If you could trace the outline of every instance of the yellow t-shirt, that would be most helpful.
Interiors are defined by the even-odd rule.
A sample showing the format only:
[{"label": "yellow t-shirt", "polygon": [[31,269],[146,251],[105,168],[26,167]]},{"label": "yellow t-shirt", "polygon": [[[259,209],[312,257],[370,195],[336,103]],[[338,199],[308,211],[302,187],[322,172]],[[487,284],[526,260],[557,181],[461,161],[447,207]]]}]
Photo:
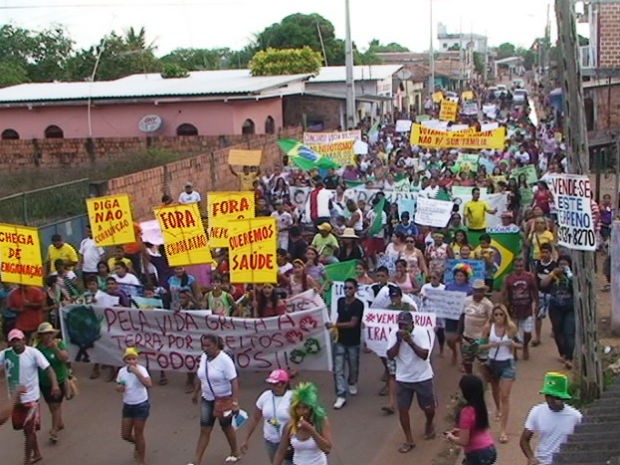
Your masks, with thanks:
[{"label": "yellow t-shirt", "polygon": [[486,229],[486,212],[492,211],[492,209],[488,202],[480,200],[476,201],[473,200],[466,203],[464,210],[464,214],[467,219],[467,224],[469,229]]},{"label": "yellow t-shirt", "polygon": [[[53,244],[49,245],[48,248],[47,258],[50,262],[51,273],[57,271],[55,267],[54,263],[57,259],[61,259],[65,262],[71,262],[78,263],[78,255],[75,249],[68,243],[64,243],[60,248],[56,248]],[[73,270],[73,266],[66,266],[66,270]]]},{"label": "yellow t-shirt", "polygon": [[250,173],[246,174],[245,173],[241,173],[239,174],[240,182],[240,190],[243,191],[253,191],[254,189],[253,184],[257,177],[254,173]]},{"label": "yellow t-shirt", "polygon": [[537,233],[535,231],[532,235],[532,241],[531,239],[532,246],[532,250],[533,258],[536,260],[540,259],[540,245],[547,243],[553,244],[555,242],[555,238],[552,232],[547,230],[542,233]]}]

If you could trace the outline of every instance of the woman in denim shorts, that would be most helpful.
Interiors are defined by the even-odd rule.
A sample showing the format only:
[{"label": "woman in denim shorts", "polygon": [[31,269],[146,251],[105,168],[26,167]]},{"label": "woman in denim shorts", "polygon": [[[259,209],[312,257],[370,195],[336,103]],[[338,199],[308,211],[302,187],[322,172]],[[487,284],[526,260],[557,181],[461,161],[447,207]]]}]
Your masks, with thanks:
[{"label": "woman in denim shorts", "polygon": [[500,420],[501,432],[499,439],[500,444],[508,442],[508,437],[506,431],[510,406],[510,395],[513,383],[516,378],[516,371],[514,355],[515,349],[520,349],[523,345],[516,340],[518,329],[510,317],[508,311],[504,305],[496,304],[493,309],[489,323],[485,328],[483,337],[489,343],[479,345],[481,349],[488,349],[488,359],[484,370],[487,380],[491,384],[493,397],[496,408],[495,420]]},{"label": "woman in denim shorts", "polygon": [[129,346],[125,351],[123,359],[125,365],[120,369],[116,379],[117,391],[123,393],[123,402],[121,432],[122,439],[134,444],[134,456],[137,464],[145,464],[145,441],[144,432],[146,421],[149,415],[150,409],[148,390],[152,385],[150,376],[146,368],[138,363],[138,350]]}]

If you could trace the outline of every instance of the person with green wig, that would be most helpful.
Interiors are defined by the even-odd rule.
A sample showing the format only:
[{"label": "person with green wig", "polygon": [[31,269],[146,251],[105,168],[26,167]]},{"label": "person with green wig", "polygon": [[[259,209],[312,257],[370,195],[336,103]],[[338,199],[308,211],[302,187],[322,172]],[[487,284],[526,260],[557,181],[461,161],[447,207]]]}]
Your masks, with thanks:
[{"label": "person with green wig", "polygon": [[319,403],[317,386],[312,383],[301,381],[293,392],[290,410],[290,420],[285,427],[282,436],[279,447],[274,458],[273,465],[282,465],[285,460],[291,460],[296,465],[327,465],[327,456],[332,448],[331,427],[324,407]]}]

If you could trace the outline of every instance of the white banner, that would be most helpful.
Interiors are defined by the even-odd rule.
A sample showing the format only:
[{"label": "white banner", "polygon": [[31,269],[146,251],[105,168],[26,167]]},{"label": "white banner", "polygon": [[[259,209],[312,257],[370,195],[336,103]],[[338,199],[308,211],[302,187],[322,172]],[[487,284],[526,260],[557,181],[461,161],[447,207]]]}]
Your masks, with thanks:
[{"label": "white banner", "polygon": [[317,145],[326,144],[334,142],[353,139],[356,140],[361,140],[361,130],[350,130],[352,131],[330,132],[303,132],[303,145]]},{"label": "white banner", "polygon": [[331,341],[326,328],[325,307],[317,307],[275,317],[261,319],[222,317],[205,310],[173,312],[166,310],[145,310],[120,307],[108,308],[100,306],[72,305],[61,309],[63,338],[67,343],[71,360],[122,366],[122,356],[126,347],[136,347],[150,370],[190,372],[196,370],[201,352],[201,337],[209,333],[221,336],[226,350],[234,354],[236,366],[241,369],[270,371],[277,368],[331,371]]},{"label": "white banner", "polygon": [[285,300],[287,309],[287,313],[291,313],[318,308],[322,308],[326,309],[325,303],[320,294],[313,289],[308,290],[295,295]]},{"label": "white banner", "polygon": [[451,214],[452,214],[453,202],[449,201],[438,200],[419,197],[417,202],[414,221],[416,224],[442,228],[448,224]]},{"label": "white banner", "polygon": [[[367,347],[378,355],[382,357],[386,356],[388,339],[389,334],[393,331],[398,330],[397,318],[400,311],[370,308],[365,310],[363,320],[363,328],[362,335]],[[436,317],[434,313],[411,312],[414,319],[414,325],[425,328],[428,332],[431,339],[431,348],[435,337],[434,328],[436,325]]]},{"label": "white banner", "polygon": [[433,312],[438,318],[443,318],[453,320],[458,320],[463,312],[464,304],[466,293],[457,291],[449,291],[429,288],[424,291],[425,292],[424,307],[425,311]]},{"label": "white banner", "polygon": [[548,184],[553,194],[558,216],[558,244],[573,250],[596,251],[596,246],[595,222],[592,214],[591,201],[593,195],[589,177],[584,175],[562,174],[551,175]]},{"label": "white banner", "polygon": [[400,133],[407,133],[411,131],[412,124],[412,120],[397,120],[395,126],[395,132]]}]

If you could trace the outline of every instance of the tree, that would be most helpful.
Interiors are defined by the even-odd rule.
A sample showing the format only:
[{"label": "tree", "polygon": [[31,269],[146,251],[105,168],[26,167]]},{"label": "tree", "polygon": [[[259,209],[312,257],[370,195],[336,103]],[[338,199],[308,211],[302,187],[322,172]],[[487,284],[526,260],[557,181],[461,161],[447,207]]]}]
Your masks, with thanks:
[{"label": "tree", "polygon": [[394,42],[387,44],[381,44],[378,39],[372,39],[369,43],[368,51],[376,53],[404,52],[409,52],[410,50],[406,47]]},{"label": "tree", "polygon": [[182,67],[188,70],[208,70],[221,69],[223,61],[225,56],[230,53],[230,49],[194,49],[183,48],[176,49],[161,58],[162,64],[174,64]]},{"label": "tree", "polygon": [[325,61],[330,65],[344,65],[344,41],[335,37],[335,29],[332,23],[316,13],[308,15],[297,13],[286,17],[279,23],[275,23],[256,35],[256,45],[259,50],[267,50],[267,48],[280,49],[298,49],[306,46],[323,55],[324,48]]},{"label": "tree", "polygon": [[163,70],[161,75],[164,79],[175,78],[184,78],[189,76],[189,73],[187,69],[177,64],[173,63],[167,63],[163,65]]},{"label": "tree", "polygon": [[497,48],[497,58],[500,59],[515,56],[516,52],[516,48],[513,44],[505,42],[507,43],[505,43],[500,44]]},{"label": "tree", "polygon": [[319,72],[321,65],[321,55],[307,46],[300,49],[274,49],[270,48],[265,51],[261,51],[257,52],[250,62],[250,68],[252,76],[282,75],[295,74],[315,74]]}]

